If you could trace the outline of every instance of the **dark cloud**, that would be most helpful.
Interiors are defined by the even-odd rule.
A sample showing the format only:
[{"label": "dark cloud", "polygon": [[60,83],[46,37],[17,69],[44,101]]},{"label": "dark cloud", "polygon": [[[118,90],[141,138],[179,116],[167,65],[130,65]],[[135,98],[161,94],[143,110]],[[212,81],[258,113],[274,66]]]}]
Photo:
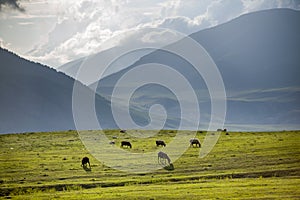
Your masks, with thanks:
[{"label": "dark cloud", "polygon": [[24,8],[20,6],[20,3],[19,5],[20,0],[0,0],[0,11],[1,11],[3,7],[7,7],[18,10],[18,11],[23,12],[26,10]]}]

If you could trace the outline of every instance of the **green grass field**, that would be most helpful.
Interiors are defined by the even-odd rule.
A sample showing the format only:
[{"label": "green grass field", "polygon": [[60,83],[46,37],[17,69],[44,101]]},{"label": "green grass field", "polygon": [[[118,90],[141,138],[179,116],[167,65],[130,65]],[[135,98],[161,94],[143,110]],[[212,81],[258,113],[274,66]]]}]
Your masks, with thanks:
[{"label": "green grass field", "polygon": [[[213,150],[204,158],[199,158],[199,148],[190,148],[177,160],[173,162],[174,170],[161,169],[153,172],[139,174],[122,172],[106,166],[100,161],[96,160],[86,149],[75,130],[65,132],[33,133],[0,135],[0,198],[6,199],[10,198],[17,199],[53,199],[57,198],[72,199],[300,199],[300,131],[268,132],[229,132],[229,136],[223,132]],[[151,138],[132,138],[126,134],[121,134],[116,130],[105,131],[108,139],[117,134],[116,145],[120,146],[120,141],[124,139],[131,141],[133,148],[127,151],[140,152],[154,151],[162,147],[156,147],[154,142],[157,138],[170,142],[175,134],[185,134],[185,131],[161,131]],[[88,155],[92,167],[91,171],[84,170],[81,166],[81,158]],[[200,133],[196,134],[202,143],[206,133]]]}]

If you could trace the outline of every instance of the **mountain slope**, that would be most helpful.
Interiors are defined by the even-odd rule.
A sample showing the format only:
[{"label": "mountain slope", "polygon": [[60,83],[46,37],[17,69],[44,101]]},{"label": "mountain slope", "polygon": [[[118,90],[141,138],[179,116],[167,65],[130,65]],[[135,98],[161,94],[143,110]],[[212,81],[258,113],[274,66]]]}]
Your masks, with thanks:
[{"label": "mountain slope", "polygon": [[[191,37],[200,43],[209,53],[218,66],[223,76],[227,88],[236,88],[243,87],[243,89],[251,88],[272,87],[283,87],[293,85],[300,85],[300,80],[296,77],[299,70],[300,57],[298,53],[300,48],[300,38],[299,34],[300,30],[299,24],[300,20],[300,12],[287,9],[274,9],[248,14],[238,18],[230,22],[216,27],[192,34]],[[235,81],[228,81],[234,78]],[[271,72],[273,76],[268,76]]]},{"label": "mountain slope", "polygon": [[[300,120],[300,81],[298,77],[300,73],[300,58],[299,54],[300,50],[300,12],[287,9],[276,9],[257,12],[244,15],[227,23],[205,30],[194,33],[190,36],[202,45],[214,60],[222,76],[224,82],[227,95],[227,101],[228,105],[227,109],[226,126],[230,126],[240,129],[252,125],[269,125],[268,128],[274,129],[299,128]],[[169,66],[176,70],[187,78],[190,82],[197,94],[199,99],[203,99],[200,104],[201,115],[205,117],[201,119],[202,123],[208,122],[210,113],[210,106],[209,95],[204,82],[201,77],[196,74],[191,65],[181,58],[165,51],[158,50],[143,57],[138,61],[127,68],[100,80],[97,90],[99,94],[110,97],[114,86],[120,78],[130,70],[138,66],[148,63],[158,63]],[[131,100],[132,104],[145,111],[145,104],[153,106],[159,97],[165,98],[166,110],[174,110],[174,97],[167,95],[163,89],[158,89],[154,87],[149,87],[143,92],[139,91]],[[180,120],[180,115],[173,116],[174,113],[169,112],[171,118],[176,118]],[[178,42],[171,45],[180,47]],[[121,86],[125,88],[127,84]],[[153,100],[154,95],[157,98]]]},{"label": "mountain slope", "polygon": [[[1,59],[0,70],[0,133],[12,133],[34,131],[50,131],[75,129],[72,111],[72,95],[74,80],[62,73],[59,73],[54,70],[42,65],[28,61],[8,51],[1,48],[0,51],[0,61]],[[97,113],[102,118],[104,118],[102,125],[106,127],[112,127],[114,123],[109,116],[109,102],[96,94],[95,100],[98,108]],[[87,87],[79,83],[79,92],[83,95],[93,95],[92,91]],[[104,113],[108,113],[108,118],[103,117]]]}]

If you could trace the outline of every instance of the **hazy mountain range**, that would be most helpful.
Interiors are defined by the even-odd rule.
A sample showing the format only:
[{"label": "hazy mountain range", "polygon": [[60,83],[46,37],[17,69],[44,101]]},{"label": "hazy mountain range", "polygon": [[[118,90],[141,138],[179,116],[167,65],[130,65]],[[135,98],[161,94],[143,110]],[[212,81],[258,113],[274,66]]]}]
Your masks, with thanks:
[{"label": "hazy mountain range", "polygon": [[[241,16],[227,23],[192,34],[191,37],[201,44],[212,57],[221,73],[224,82],[227,95],[227,107],[226,126],[235,129],[280,129],[299,128],[300,116],[300,81],[298,77],[300,73],[300,25],[300,12],[286,9],[277,9],[257,12]],[[120,77],[135,67],[148,63],[158,63],[170,66],[178,71],[188,79],[196,92],[200,101],[201,118],[202,126],[206,124],[210,117],[210,106],[209,95],[204,82],[191,68],[190,64],[179,57],[164,51],[158,50],[143,57],[132,65],[101,80],[98,84],[97,92],[104,96],[111,96],[114,86]],[[180,117],[176,97],[162,88],[148,86],[136,93],[131,100],[134,107],[144,111],[151,105],[162,102],[172,119]],[[180,43],[174,43],[173,45],[180,47]],[[132,83],[128,82],[128,87]],[[122,87],[126,87],[126,83]]]},{"label": "hazy mountain range", "polygon": [[[247,14],[221,25],[194,33],[190,36],[202,45],[214,60],[222,76],[225,86],[227,97],[227,111],[225,127],[236,130],[248,130],[299,129],[300,119],[300,81],[298,77],[300,73],[300,12],[287,9],[275,9]],[[17,56],[7,50],[1,49],[0,54],[0,96],[0,133],[38,131],[66,130],[75,128],[72,111],[72,95],[74,79],[69,77],[46,66],[31,62]],[[134,55],[124,66],[122,70],[112,73],[90,87],[80,84],[83,96],[94,95],[91,89],[97,87],[97,94],[95,98],[95,109],[102,128],[117,128],[112,116],[110,100],[114,86],[121,76],[137,66],[148,63],[160,63],[171,67],[183,75],[189,81],[197,95],[201,112],[200,125],[205,128],[210,118],[210,100],[205,82],[186,60],[167,52],[161,50],[157,50],[146,55]],[[167,122],[164,128],[177,128],[180,120],[180,110],[176,95],[166,88],[154,84],[150,84],[138,89],[130,99],[130,113],[134,121],[140,125],[145,125],[149,122],[148,109],[155,104],[163,105],[168,115]],[[77,70],[84,58],[65,65],[65,68],[75,76]],[[129,82],[121,86],[125,88],[131,88],[133,83]],[[120,109],[126,108],[120,95]],[[84,102],[82,102],[82,114],[84,115]],[[180,43],[175,43],[171,45],[180,47]],[[182,101],[189,101],[188,96]],[[181,119],[188,121],[193,119]]]}]

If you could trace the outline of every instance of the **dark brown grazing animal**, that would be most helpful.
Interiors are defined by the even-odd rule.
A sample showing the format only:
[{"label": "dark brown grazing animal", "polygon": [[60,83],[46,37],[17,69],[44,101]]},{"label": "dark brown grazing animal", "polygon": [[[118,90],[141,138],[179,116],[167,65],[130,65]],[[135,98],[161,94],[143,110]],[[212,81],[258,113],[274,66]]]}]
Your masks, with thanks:
[{"label": "dark brown grazing animal", "polygon": [[159,146],[160,145],[165,147],[166,145],[164,141],[160,140],[156,140],[156,146]]},{"label": "dark brown grazing animal", "polygon": [[126,146],[132,148],[132,146],[130,142],[126,141],[122,141],[121,143],[121,147]]},{"label": "dark brown grazing animal", "polygon": [[120,133],[126,133],[126,130],[120,130]]},{"label": "dark brown grazing animal", "polygon": [[194,138],[192,139],[190,139],[190,146],[194,146],[195,143],[196,147],[198,146],[200,149],[201,146],[200,141],[198,139]]},{"label": "dark brown grazing animal", "polygon": [[84,157],[82,160],[82,165],[83,167],[87,165],[88,164],[90,168],[90,164],[89,159],[88,157]]}]

